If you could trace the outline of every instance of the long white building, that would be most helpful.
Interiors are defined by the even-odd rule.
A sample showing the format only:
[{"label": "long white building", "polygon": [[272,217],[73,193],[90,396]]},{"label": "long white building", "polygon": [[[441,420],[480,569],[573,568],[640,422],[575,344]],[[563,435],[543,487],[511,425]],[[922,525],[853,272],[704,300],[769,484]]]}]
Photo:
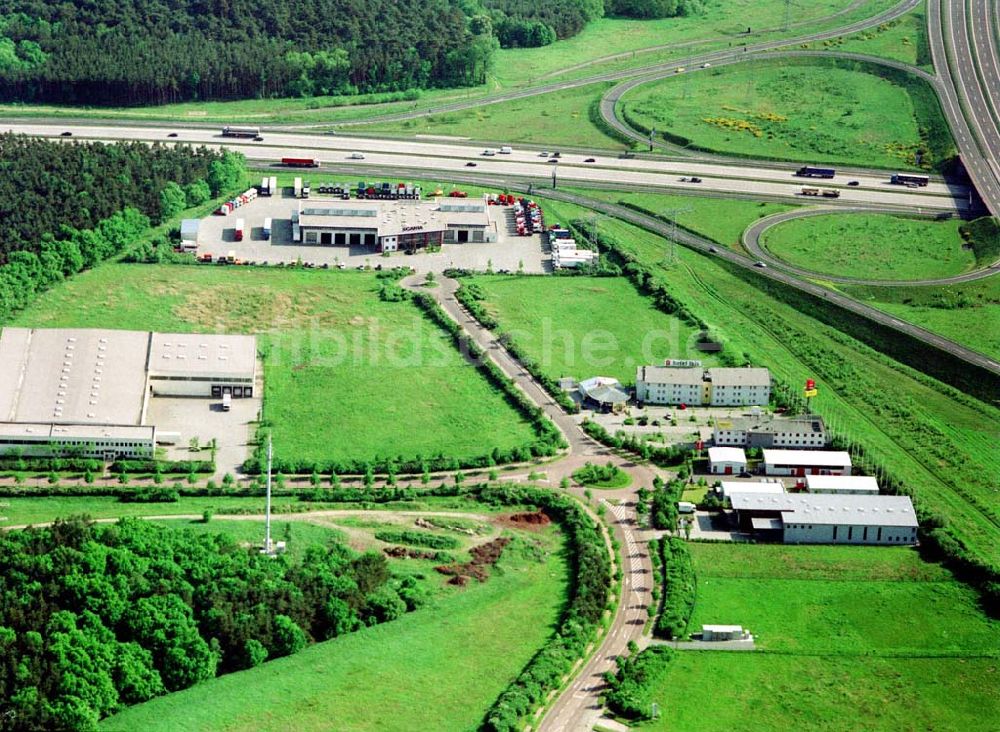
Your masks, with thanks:
[{"label": "long white building", "polygon": [[109,459],[153,457],[157,430],[147,420],[148,401],[154,396],[218,397],[225,393],[237,397],[253,397],[256,374],[256,344],[254,336],[171,334],[113,330],[4,328],[0,336],[0,454],[49,457],[63,455]]},{"label": "long white building", "polygon": [[764,471],[766,475],[775,476],[838,475],[851,475],[852,463],[849,453],[841,451],[787,450],[777,449],[763,449]]},{"label": "long white building", "polygon": [[713,426],[713,443],[719,446],[739,446],[743,447],[821,449],[826,446],[827,438],[824,422],[820,416],[806,416],[787,418],[776,417],[772,415],[764,414],[724,419],[717,419]]},{"label": "long white building", "polygon": [[804,481],[806,492],[817,494],[879,495],[879,488],[876,478],[871,476],[827,475],[806,475]]},{"label": "long white building", "polygon": [[666,366],[641,366],[637,368],[636,383],[637,401],[650,404],[702,406],[740,406],[765,405],[770,401],[771,379],[769,370],[765,368],[714,368],[704,369],[699,366],[678,367]]},{"label": "long white building", "polygon": [[918,521],[911,501],[907,496],[804,494],[745,494],[735,494],[731,498],[732,507],[736,510],[740,528],[745,531],[769,533],[779,532],[784,543],[816,544],[820,543],[905,545],[914,544],[917,540]]}]

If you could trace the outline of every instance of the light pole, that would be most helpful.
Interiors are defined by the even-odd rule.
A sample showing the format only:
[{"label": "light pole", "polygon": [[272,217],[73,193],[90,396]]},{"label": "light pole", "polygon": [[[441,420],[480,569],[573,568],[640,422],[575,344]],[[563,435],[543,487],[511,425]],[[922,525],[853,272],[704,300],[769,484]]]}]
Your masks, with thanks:
[{"label": "light pole", "polygon": [[552,187],[554,190],[557,186],[557,173],[558,163],[554,163],[552,170]]}]

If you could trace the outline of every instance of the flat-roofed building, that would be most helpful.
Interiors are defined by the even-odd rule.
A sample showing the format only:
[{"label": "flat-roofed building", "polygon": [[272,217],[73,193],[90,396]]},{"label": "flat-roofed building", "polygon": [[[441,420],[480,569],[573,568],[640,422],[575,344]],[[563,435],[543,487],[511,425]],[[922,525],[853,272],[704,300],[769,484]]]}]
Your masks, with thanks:
[{"label": "flat-roofed building", "polygon": [[784,450],[778,449],[763,449],[764,469],[766,475],[802,476],[811,475],[850,475],[852,466],[850,455],[843,451]]},{"label": "flat-roofed building", "polygon": [[638,402],[649,404],[676,405],[702,405],[708,402],[708,385],[705,380],[704,371],[701,367],[690,367],[684,368],[653,366],[639,366],[637,370],[636,383],[636,397]]},{"label": "flat-roofed building", "polygon": [[234,397],[252,397],[256,374],[256,337],[242,335],[171,334],[151,333],[147,372],[150,388],[154,395],[173,396],[214,397],[230,394]]},{"label": "flat-roofed building", "polygon": [[256,370],[255,337],[188,334],[157,334],[148,332],[89,329],[44,329],[4,328],[0,335],[0,453],[44,457],[64,455],[100,458],[148,458],[154,456],[155,425],[146,424],[148,400],[152,395],[211,397],[230,392],[234,396],[252,396]]},{"label": "flat-roofed building", "polygon": [[788,418],[777,417],[767,414],[729,418],[716,419],[713,429],[713,441],[715,445],[769,448],[788,448],[821,449],[826,446],[827,438],[824,421],[818,416],[804,416]]},{"label": "flat-roofed building", "polygon": [[810,493],[819,494],[879,495],[879,488],[876,478],[871,476],[827,475],[807,475],[804,480],[806,491]]},{"label": "flat-roofed building", "polygon": [[363,248],[376,252],[409,251],[447,243],[491,243],[497,241],[497,225],[492,219],[489,206],[485,200],[464,200],[352,200],[339,202],[300,204],[297,219],[303,244]]},{"label": "flat-roofed building", "polygon": [[736,510],[739,526],[743,531],[780,532],[784,543],[818,543],[907,545],[917,542],[918,523],[911,499],[907,496],[800,494],[761,495],[742,494],[731,497],[732,508]]},{"label": "flat-roofed building", "polygon": [[719,495],[724,498],[730,498],[736,494],[780,494],[785,492],[785,486],[780,480],[773,480],[750,481],[721,481],[718,491]]},{"label": "flat-roofed building", "polygon": [[708,449],[709,472],[713,474],[731,475],[747,471],[747,459],[743,449],[730,447],[712,447]]}]

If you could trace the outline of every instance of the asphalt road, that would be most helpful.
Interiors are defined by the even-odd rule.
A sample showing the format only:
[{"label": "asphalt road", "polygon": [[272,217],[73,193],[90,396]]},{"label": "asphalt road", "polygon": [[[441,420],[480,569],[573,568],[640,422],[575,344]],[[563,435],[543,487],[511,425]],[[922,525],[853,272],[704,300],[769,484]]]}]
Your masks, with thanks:
[{"label": "asphalt road", "polygon": [[1000,166],[997,159],[1000,154],[1000,136],[988,100],[1000,95],[1000,89],[985,91],[977,71],[976,58],[988,58],[992,53],[982,45],[986,42],[986,33],[978,33],[974,42],[970,36],[966,5],[967,0],[936,0],[928,3],[928,36],[934,65],[939,73],[938,93],[940,101],[960,151],[963,163],[985,205],[993,215],[1000,215]]},{"label": "asphalt road", "polygon": [[[820,279],[837,283],[903,287],[949,285],[976,280],[996,275],[1000,270],[1000,260],[988,267],[948,277],[917,280],[882,280],[847,277],[818,272],[793,265],[769,253],[760,242],[765,231],[772,227],[794,219],[834,213],[879,213],[879,209],[869,208],[846,209],[827,207],[792,210],[755,221],[744,233],[742,237],[743,245],[755,258],[804,278]],[[882,213],[895,213],[890,210]]]},{"label": "asphalt road", "polygon": [[[554,174],[560,183],[607,183],[738,195],[751,198],[763,196],[796,199],[804,185],[817,185],[816,181],[794,177],[791,171],[798,166],[773,165],[769,167],[691,161],[632,159],[598,156],[593,164],[584,162],[588,158],[580,154],[566,154],[553,163],[537,149],[516,148],[508,155],[483,156],[483,147],[459,142],[400,140],[268,132],[263,142],[234,138],[223,138],[218,130],[162,127],[105,125],[80,126],[43,123],[10,123],[0,125],[0,129],[56,139],[134,140],[225,147],[241,151],[250,158],[277,162],[283,157],[309,158],[342,167],[356,164],[369,170],[374,166],[403,167],[432,176],[465,172],[471,169],[466,163],[475,162],[475,171],[510,178],[550,180]],[[917,208],[956,212],[968,209],[968,189],[937,181],[920,190],[891,185],[885,172],[860,172],[849,177],[861,185],[848,188],[846,176],[817,184],[840,190],[839,204],[893,206],[903,210]],[[694,176],[703,178],[700,184],[683,183],[679,178]],[[351,160],[353,152],[363,153],[364,160]],[[72,132],[72,138],[60,137],[64,131]],[[301,172],[308,180],[310,169]]]}]

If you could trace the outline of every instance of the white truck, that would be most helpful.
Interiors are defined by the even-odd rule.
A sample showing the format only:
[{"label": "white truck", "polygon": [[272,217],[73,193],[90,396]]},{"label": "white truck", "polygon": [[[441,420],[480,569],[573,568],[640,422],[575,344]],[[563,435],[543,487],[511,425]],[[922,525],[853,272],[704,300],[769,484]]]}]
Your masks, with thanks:
[{"label": "white truck", "polygon": [[264,219],[263,228],[263,236],[265,240],[271,240],[272,220],[271,216]]},{"label": "white truck", "polygon": [[297,176],[294,180],[293,190],[295,198],[301,198],[302,194],[302,178]]},{"label": "white truck", "polygon": [[511,146],[503,146],[499,148],[499,153],[507,155],[508,154],[512,154],[513,151]]},{"label": "white truck", "polygon": [[227,412],[231,410],[232,397],[230,393],[225,393],[222,397],[222,401],[221,405],[222,411]]}]

